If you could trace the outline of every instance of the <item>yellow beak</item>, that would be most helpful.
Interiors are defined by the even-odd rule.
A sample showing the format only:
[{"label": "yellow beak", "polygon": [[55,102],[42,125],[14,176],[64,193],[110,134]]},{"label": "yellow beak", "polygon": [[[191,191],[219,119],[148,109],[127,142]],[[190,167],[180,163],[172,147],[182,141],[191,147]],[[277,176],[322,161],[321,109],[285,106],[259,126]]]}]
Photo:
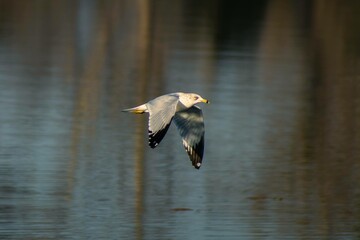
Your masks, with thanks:
[{"label": "yellow beak", "polygon": [[204,103],[205,103],[209,104],[210,102],[206,99],[204,99],[200,100]]}]

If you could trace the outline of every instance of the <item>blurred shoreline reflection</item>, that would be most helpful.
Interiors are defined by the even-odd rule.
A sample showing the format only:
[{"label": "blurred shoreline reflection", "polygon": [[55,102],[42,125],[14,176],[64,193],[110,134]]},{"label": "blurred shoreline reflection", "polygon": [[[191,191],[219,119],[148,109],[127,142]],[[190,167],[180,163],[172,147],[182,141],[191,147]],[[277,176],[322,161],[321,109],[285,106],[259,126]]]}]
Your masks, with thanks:
[{"label": "blurred shoreline reflection", "polygon": [[[186,0],[102,1],[20,1],[0,0],[0,239],[215,239],[284,238],[289,237],[309,239],[339,238],[356,239],[360,234],[360,160],[360,123],[359,46],[360,5],[358,1],[303,1],[261,0],[253,2],[211,0],[194,2]],[[171,127],[164,141],[154,150],[147,146],[146,115],[134,116],[120,113],[122,108],[136,105],[163,94],[177,91],[196,92],[210,99],[211,104],[203,109],[206,128],[206,145],[203,166],[200,171],[195,171],[187,159],[175,128]]]}]

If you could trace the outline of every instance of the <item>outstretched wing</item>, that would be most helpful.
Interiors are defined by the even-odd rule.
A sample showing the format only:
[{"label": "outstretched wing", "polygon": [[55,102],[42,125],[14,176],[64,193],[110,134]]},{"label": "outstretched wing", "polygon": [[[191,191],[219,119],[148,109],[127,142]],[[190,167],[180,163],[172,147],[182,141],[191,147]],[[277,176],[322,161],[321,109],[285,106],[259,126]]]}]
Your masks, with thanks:
[{"label": "outstretched wing", "polygon": [[204,151],[204,123],[203,118],[202,111],[198,106],[194,106],[184,111],[177,112],[174,117],[174,121],[176,125],[183,140],[183,145],[189,156],[193,166],[198,169],[201,167],[202,159]]},{"label": "outstretched wing", "polygon": [[149,124],[148,128],[149,140],[149,146],[154,149],[161,141],[165,135],[170,125],[176,111],[176,107],[178,103],[179,99],[177,95],[171,94],[167,95],[163,95],[150,101],[146,104],[149,114]]}]

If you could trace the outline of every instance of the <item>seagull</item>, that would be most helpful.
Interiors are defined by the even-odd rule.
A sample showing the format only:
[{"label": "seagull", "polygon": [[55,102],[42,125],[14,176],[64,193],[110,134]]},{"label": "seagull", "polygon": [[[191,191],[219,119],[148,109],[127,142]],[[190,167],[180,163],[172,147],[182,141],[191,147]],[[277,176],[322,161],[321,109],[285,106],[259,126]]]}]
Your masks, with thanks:
[{"label": "seagull", "polygon": [[149,113],[148,131],[149,139],[149,146],[154,149],[161,141],[165,135],[173,119],[182,139],[182,142],[185,149],[188,154],[193,166],[198,170],[201,166],[204,150],[204,123],[202,110],[194,104],[201,103],[209,103],[209,101],[194,93],[189,93],[177,92],[160,96],[146,103],[136,107],[122,110],[124,112],[129,112],[137,114]]}]

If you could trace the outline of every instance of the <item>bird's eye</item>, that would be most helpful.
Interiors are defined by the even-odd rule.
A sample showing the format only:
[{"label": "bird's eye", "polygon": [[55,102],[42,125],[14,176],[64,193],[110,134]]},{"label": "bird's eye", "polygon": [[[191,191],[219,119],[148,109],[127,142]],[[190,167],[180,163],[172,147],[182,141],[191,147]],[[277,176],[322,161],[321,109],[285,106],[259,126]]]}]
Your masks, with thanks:
[{"label": "bird's eye", "polygon": [[199,97],[198,96],[194,96],[194,100],[197,100]]}]

